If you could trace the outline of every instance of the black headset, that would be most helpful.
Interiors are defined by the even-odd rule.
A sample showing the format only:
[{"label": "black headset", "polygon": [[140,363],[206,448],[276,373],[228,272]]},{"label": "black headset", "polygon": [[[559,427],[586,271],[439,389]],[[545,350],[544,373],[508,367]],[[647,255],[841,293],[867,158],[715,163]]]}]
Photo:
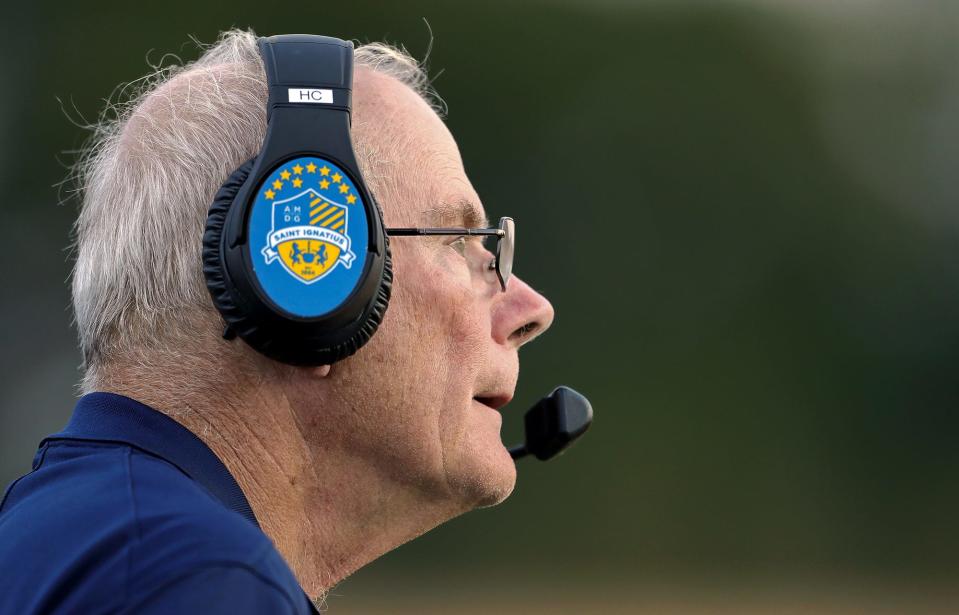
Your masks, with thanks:
[{"label": "black headset", "polygon": [[258,47],[264,63],[268,86],[267,129],[264,143],[258,155],[235,170],[219,189],[210,208],[203,240],[203,268],[211,298],[226,322],[225,338],[238,336],[262,354],[285,363],[297,365],[324,365],[349,357],[370,339],[383,319],[390,298],[392,273],[389,245],[380,210],[359,172],[350,136],[353,69],[353,44],[339,39],[313,35],[284,35],[258,39]]}]

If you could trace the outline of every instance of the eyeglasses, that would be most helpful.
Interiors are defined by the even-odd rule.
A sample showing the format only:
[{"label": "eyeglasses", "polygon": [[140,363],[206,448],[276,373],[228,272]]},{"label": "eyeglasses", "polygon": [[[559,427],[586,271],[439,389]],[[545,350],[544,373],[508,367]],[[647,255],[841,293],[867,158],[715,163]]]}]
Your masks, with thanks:
[{"label": "eyeglasses", "polygon": [[386,234],[390,236],[485,236],[493,238],[496,242],[494,259],[489,263],[488,269],[496,271],[502,290],[506,291],[513,264],[515,237],[515,221],[507,216],[500,219],[498,228],[386,228]]}]

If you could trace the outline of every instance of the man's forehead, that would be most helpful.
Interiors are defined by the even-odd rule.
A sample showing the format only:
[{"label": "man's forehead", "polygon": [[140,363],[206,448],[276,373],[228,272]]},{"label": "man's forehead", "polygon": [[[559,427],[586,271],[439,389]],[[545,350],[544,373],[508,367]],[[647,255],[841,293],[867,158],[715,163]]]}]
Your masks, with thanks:
[{"label": "man's forehead", "polygon": [[[379,159],[393,162],[382,171],[393,176],[390,182],[407,215],[400,215],[394,220],[402,225],[453,227],[484,227],[489,225],[485,214],[469,184],[455,140],[436,112],[408,86],[393,77],[364,69],[357,72],[354,93],[354,105],[361,122],[354,122],[353,129],[358,142],[368,142]],[[388,219],[396,214],[386,213]]]},{"label": "man's forehead", "polygon": [[423,211],[421,217],[425,225],[440,227],[463,227],[472,228],[489,226],[488,220],[481,208],[471,200],[465,197],[461,197],[442,201],[440,203],[429,206]]}]

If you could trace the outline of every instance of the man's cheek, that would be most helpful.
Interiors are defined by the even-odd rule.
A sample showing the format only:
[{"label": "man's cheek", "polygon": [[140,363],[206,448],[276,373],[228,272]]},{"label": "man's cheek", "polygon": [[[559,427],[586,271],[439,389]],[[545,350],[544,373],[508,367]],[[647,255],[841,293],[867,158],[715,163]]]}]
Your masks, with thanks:
[{"label": "man's cheek", "polygon": [[472,301],[454,303],[451,308],[448,329],[451,348],[457,355],[465,358],[479,356],[485,354],[485,347],[490,336],[488,329],[484,332],[482,315],[477,312],[476,307]]}]

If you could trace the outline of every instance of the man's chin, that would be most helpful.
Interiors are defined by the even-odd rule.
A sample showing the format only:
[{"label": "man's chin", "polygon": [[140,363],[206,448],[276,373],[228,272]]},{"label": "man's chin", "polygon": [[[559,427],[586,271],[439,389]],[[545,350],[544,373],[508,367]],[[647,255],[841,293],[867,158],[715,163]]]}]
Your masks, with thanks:
[{"label": "man's chin", "polygon": [[516,479],[516,466],[501,438],[502,415],[496,410],[473,399],[465,416],[465,421],[459,425],[455,436],[447,440],[444,468],[449,486],[460,501],[460,508],[465,511],[475,508],[492,506],[505,500],[514,490]]},{"label": "man's chin", "polygon": [[516,466],[508,452],[501,444],[472,456],[463,471],[459,472],[458,489],[461,495],[466,509],[490,507],[500,503],[509,497],[515,487],[516,479]]},{"label": "man's chin", "polygon": [[495,479],[492,476],[482,494],[477,499],[475,506],[477,508],[481,508],[493,506],[502,502],[508,498],[514,490],[516,481],[516,468],[514,463],[507,453],[506,456],[509,460],[509,463],[499,470]]}]

